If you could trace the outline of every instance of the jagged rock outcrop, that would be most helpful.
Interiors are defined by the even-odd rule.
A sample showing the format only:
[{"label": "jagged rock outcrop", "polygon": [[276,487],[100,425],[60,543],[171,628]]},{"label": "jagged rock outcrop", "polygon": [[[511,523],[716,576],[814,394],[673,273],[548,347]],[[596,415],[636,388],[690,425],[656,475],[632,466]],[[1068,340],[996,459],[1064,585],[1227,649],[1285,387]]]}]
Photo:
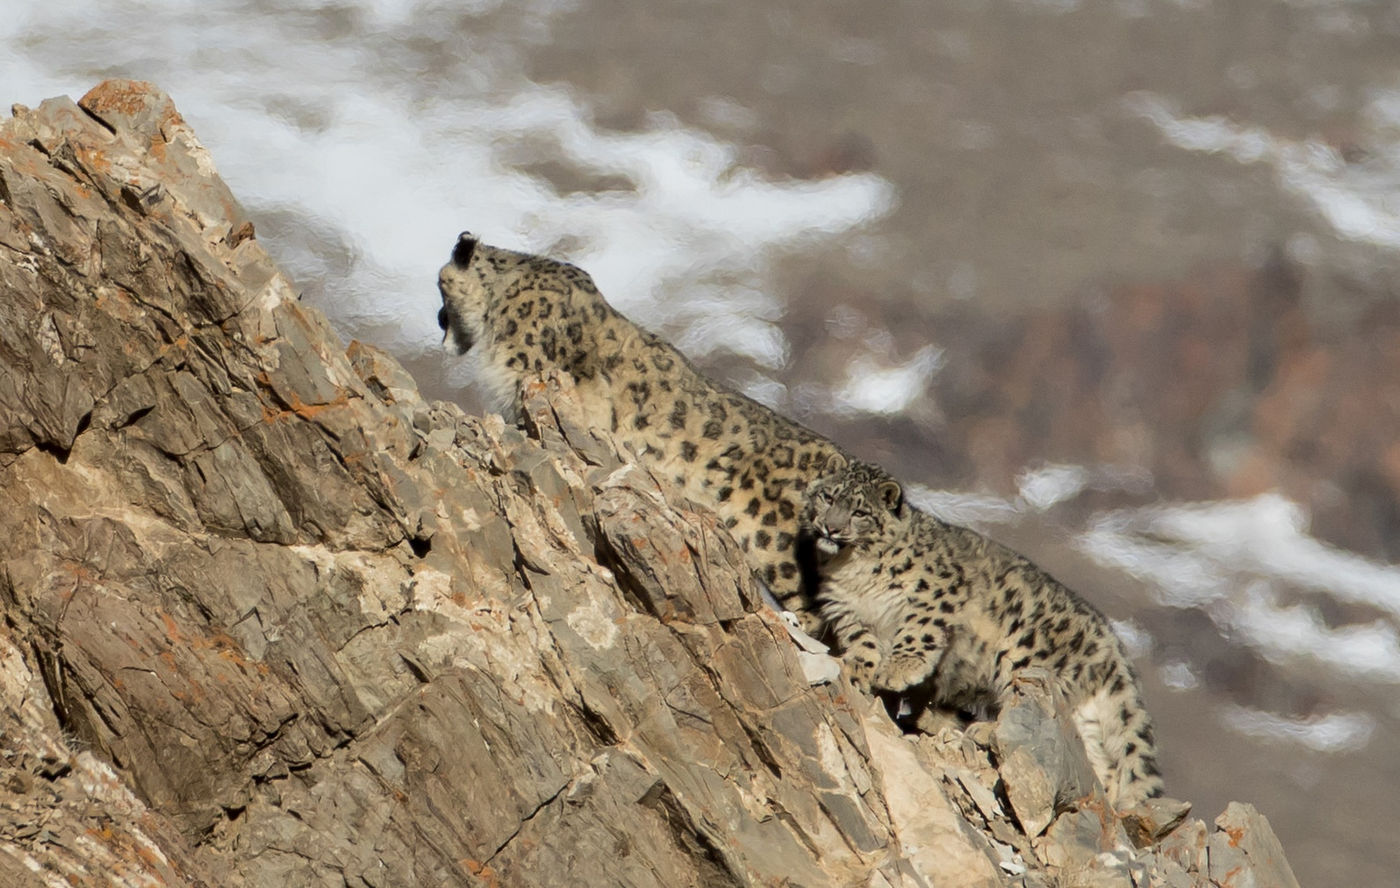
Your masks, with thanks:
[{"label": "jagged rock outcrop", "polygon": [[1236,804],[1212,828],[1164,802],[1121,822],[1107,810],[1048,691],[1028,676],[1023,698],[994,729],[905,738],[878,704],[837,683],[812,683],[822,668],[763,603],[736,547],[709,513],[677,499],[587,423],[563,378],[542,379],[530,398],[524,432],[423,398],[393,358],[357,342],[347,349],[269,261],[205,153],[166,96],[145,83],[105,82],[77,103],[55,98],[0,124],[0,648],[0,885],[987,885],[1288,885],[1294,882],[1266,820]]}]

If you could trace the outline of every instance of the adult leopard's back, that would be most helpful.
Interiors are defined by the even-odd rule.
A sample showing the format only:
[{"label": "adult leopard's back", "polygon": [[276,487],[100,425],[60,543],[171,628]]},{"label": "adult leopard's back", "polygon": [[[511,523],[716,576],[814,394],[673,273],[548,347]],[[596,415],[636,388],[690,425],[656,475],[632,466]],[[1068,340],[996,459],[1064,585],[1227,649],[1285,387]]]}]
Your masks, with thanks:
[{"label": "adult leopard's back", "polygon": [[840,448],[807,428],[704,376],[673,346],[627,319],[608,304],[585,271],[565,262],[488,246],[463,232],[438,278],[443,304],[438,321],[460,352],[474,355],[478,380],[501,412],[518,414],[524,380],[555,367],[572,375],[582,404],[646,465],[681,488],[687,497],[713,508],[742,545],[753,568],[784,607],[805,614],[803,580],[798,557],[798,517],[803,489]]}]

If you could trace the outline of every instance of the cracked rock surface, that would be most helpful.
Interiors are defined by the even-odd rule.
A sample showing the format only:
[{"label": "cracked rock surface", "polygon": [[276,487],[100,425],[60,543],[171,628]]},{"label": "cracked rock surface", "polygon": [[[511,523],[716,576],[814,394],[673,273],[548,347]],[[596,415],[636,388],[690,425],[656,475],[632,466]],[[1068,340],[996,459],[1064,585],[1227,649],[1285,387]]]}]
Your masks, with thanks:
[{"label": "cracked rock surface", "polygon": [[149,84],[109,80],[76,102],[55,98],[0,123],[0,768],[0,884],[22,886],[808,885],[1294,885],[1269,824],[1248,805],[1233,804],[1213,827],[1164,807],[1122,825],[1074,765],[1075,739],[1044,690],[1030,682],[1012,725],[906,738],[876,703],[817,667],[763,600],[735,545],[710,513],[680,500],[589,425],[564,378],[548,377],[532,388],[522,430],[424,398],[392,357],[356,342],[345,348],[319,313],[301,306],[169,98]]}]

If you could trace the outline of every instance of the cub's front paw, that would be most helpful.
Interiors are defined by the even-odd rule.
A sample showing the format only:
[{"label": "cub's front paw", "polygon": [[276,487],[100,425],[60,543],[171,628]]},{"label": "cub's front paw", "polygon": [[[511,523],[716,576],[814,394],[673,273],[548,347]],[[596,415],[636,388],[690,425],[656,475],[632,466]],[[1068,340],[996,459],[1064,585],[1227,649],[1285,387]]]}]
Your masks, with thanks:
[{"label": "cub's front paw", "polygon": [[801,630],[814,639],[820,638],[824,627],[824,621],[814,612],[803,609],[793,611]]},{"label": "cub's front paw", "polygon": [[902,692],[922,682],[932,674],[934,664],[929,659],[908,653],[896,653],[877,669],[873,678],[874,687],[895,692]]},{"label": "cub's front paw", "polygon": [[875,676],[879,667],[879,657],[878,653],[861,650],[857,650],[845,654],[842,658],[843,667],[852,685],[858,689],[868,693],[873,689]]}]

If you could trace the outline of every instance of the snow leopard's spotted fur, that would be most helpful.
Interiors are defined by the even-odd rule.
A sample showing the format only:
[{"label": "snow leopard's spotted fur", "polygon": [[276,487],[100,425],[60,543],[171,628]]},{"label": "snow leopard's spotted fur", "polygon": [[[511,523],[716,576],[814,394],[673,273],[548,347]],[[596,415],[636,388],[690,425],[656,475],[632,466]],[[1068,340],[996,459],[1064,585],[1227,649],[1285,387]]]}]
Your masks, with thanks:
[{"label": "snow leopard's spotted fur", "polygon": [[832,627],[852,679],[859,685],[896,692],[919,688],[936,706],[973,711],[999,706],[1017,670],[1034,665],[1050,670],[1066,698],[1095,770],[1116,806],[1122,809],[1163,793],[1152,729],[1135,674],[1110,626],[1096,609],[1020,555],[975,532],[943,522],[906,504],[901,486],[878,467],[837,456],[805,491],[801,534],[814,543],[819,567],[818,613]]}]

